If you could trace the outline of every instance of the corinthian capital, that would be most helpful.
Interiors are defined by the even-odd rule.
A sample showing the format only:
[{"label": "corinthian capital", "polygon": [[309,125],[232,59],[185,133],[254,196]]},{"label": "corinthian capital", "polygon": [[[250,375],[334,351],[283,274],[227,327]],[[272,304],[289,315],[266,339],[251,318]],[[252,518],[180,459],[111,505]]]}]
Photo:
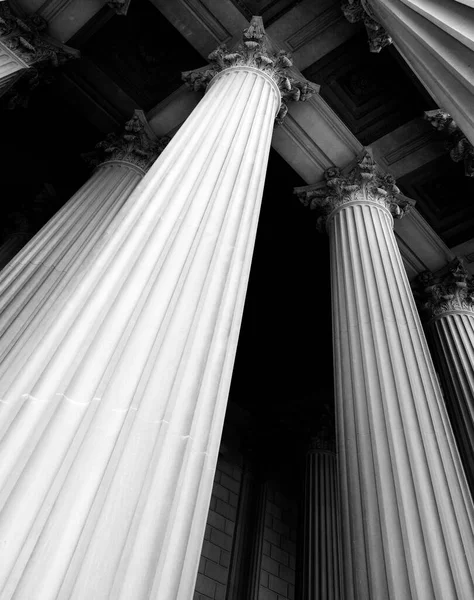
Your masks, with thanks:
[{"label": "corinthian capital", "polygon": [[367,0],[350,0],[340,6],[347,20],[351,23],[363,22],[367,32],[370,52],[379,53],[385,47],[392,43],[392,39],[386,31],[378,22]]},{"label": "corinthian capital", "polygon": [[253,16],[249,28],[244,30],[242,41],[234,50],[230,51],[225,45],[221,45],[208,56],[210,64],[203,68],[182,73],[182,77],[185,83],[195,91],[205,89],[211,81],[219,72],[234,66],[250,66],[263,71],[275,81],[279,88],[282,100],[280,110],[276,118],[277,124],[282,122],[288,110],[285,102],[292,101],[305,101],[317,91],[317,87],[305,80],[292,77],[288,70],[293,64],[289,54],[284,51],[274,52],[270,49],[264,28],[262,18]]},{"label": "corinthian capital", "polygon": [[425,119],[436,129],[444,133],[447,138],[447,142],[446,146],[451,158],[454,162],[464,162],[465,175],[469,177],[474,177],[474,148],[470,142],[463,133],[456,123],[448,113],[441,109],[435,109],[424,113]]},{"label": "corinthian capital", "polygon": [[379,169],[370,153],[366,150],[356,161],[343,170],[333,166],[325,172],[325,181],[309,186],[295,188],[294,192],[303,204],[313,210],[317,210],[321,215],[319,221],[320,226],[324,225],[329,215],[338,208],[350,202],[372,202],[387,208],[394,218],[402,218],[411,208],[415,202],[401,194],[392,176],[384,173]]},{"label": "corinthian capital", "polygon": [[30,92],[41,83],[49,83],[53,78],[54,69],[64,64],[70,60],[80,56],[80,52],[51,38],[46,34],[47,22],[41,16],[35,15],[21,18],[13,14],[6,3],[0,3],[0,41],[24,63],[25,69],[20,79],[15,83],[14,87],[9,89],[5,96],[8,103],[8,108],[13,108],[19,105],[27,106]]},{"label": "corinthian capital", "polygon": [[423,289],[422,300],[422,307],[431,319],[450,312],[469,312],[474,318],[474,280],[470,274],[459,259],[456,259],[450,263],[447,271],[441,274],[435,275],[428,271],[420,274],[418,279]]},{"label": "corinthian capital", "polygon": [[72,58],[76,58],[80,55],[78,51],[58,42],[46,34],[47,21],[37,14],[22,18],[13,14],[6,3],[1,3],[0,8],[0,38],[4,44],[25,62],[29,65],[33,65],[37,68],[47,66],[56,67],[63,64]]},{"label": "corinthian capital", "polygon": [[96,145],[96,150],[90,154],[84,156],[88,162],[95,166],[114,161],[121,161],[133,164],[146,171],[161,153],[169,142],[169,138],[157,138],[148,123],[142,110],[135,110],[132,118],[125,124],[123,132],[108,134],[105,139]]}]

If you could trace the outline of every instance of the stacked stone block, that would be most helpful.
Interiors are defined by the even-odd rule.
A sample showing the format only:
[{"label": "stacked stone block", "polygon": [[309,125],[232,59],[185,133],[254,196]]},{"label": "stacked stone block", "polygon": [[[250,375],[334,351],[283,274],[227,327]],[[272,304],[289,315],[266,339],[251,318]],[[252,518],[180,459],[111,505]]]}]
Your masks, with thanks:
[{"label": "stacked stone block", "polygon": [[262,555],[258,600],[294,600],[295,596],[296,544],[297,526],[297,517],[296,504],[283,493],[270,484],[267,488],[265,503],[265,508]]},{"label": "stacked stone block", "polygon": [[242,467],[234,461],[227,460],[220,456],[217,466],[212,495],[196,584],[194,600],[225,600],[230,567],[230,561],[234,538],[237,511],[242,475]]}]

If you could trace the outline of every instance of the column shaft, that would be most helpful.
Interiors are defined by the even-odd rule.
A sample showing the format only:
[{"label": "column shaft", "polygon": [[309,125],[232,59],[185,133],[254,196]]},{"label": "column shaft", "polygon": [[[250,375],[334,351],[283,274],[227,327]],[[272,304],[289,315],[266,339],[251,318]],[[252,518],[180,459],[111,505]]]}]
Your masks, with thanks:
[{"label": "column shaft", "polygon": [[458,312],[444,314],[432,322],[430,327],[433,341],[435,359],[447,393],[446,404],[472,493],[474,497],[474,314]]},{"label": "column shaft", "polygon": [[451,115],[470,142],[474,145],[474,112],[472,108],[472,96],[474,92],[473,62],[474,58],[474,11],[469,7],[455,1],[446,2],[442,0],[366,0],[375,13],[378,20],[392,37],[396,48],[439,106]]},{"label": "column shaft", "polygon": [[275,114],[281,102],[276,82],[254,67],[233,67],[216,76],[210,90],[130,197],[95,236],[95,241],[79,275],[48,304],[48,315],[35,315],[13,336],[5,329],[0,381],[3,411],[1,417],[2,484],[0,534],[4,556],[0,564],[3,599],[101,598],[183,600],[192,596],[209,503],[253,249]]},{"label": "column shaft", "polygon": [[59,309],[68,300],[68,293],[74,281],[84,273],[97,251],[105,232],[146,171],[131,164],[117,161],[103,164],[81,188],[5,267],[0,273],[0,359],[10,350],[12,345],[31,320],[41,325],[41,330],[46,331]]},{"label": "column shaft", "polygon": [[304,535],[303,600],[340,600],[342,593],[341,585],[340,556],[339,505],[337,487],[336,454],[328,450],[314,448],[308,452],[306,460]]},{"label": "column shaft", "polygon": [[473,568],[474,562],[473,507],[437,380],[392,228],[392,218],[381,195],[372,202],[366,198],[345,204],[335,212],[330,222],[335,366],[342,511],[346,598],[453,600],[468,599],[474,596]]}]

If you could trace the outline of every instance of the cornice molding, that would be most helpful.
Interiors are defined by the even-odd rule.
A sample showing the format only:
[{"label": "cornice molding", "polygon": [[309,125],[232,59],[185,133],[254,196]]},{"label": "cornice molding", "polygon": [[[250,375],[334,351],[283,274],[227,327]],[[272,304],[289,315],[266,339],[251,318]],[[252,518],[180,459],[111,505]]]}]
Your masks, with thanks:
[{"label": "cornice molding", "polygon": [[469,177],[474,177],[474,147],[467,138],[453,119],[447,112],[441,109],[436,109],[429,111],[425,111],[424,117],[436,130],[444,133],[447,137],[446,147],[453,162],[464,162],[465,175]]},{"label": "cornice molding", "polygon": [[223,44],[209,54],[208,58],[210,65],[193,71],[183,72],[182,77],[184,82],[195,91],[203,90],[207,88],[215,76],[227,69],[240,66],[245,66],[257,69],[273,80],[277,85],[281,95],[281,103],[279,111],[276,117],[276,123],[281,124],[288,111],[287,101],[305,101],[317,92],[317,87],[302,78],[293,77],[288,70],[293,65],[290,56],[283,50],[276,53],[269,49],[269,45],[261,17],[253,17],[249,27],[243,33],[242,41],[235,50],[231,51]]}]

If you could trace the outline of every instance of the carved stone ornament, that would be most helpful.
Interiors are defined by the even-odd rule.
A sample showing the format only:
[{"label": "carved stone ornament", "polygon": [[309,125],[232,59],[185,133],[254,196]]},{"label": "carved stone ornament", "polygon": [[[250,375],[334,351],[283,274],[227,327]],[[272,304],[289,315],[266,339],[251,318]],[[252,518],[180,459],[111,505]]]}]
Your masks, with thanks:
[{"label": "carved stone ornament", "polygon": [[447,142],[446,146],[451,158],[454,162],[459,162],[464,161],[465,176],[474,177],[474,148],[453,119],[449,114],[441,109],[435,109],[424,113],[425,118],[435,129],[444,133],[447,137]]},{"label": "carved stone ornament", "polygon": [[131,0],[108,0],[107,2],[108,6],[114,9],[118,15],[123,15],[124,17],[127,13]]},{"label": "carved stone ornament", "polygon": [[168,137],[157,138],[148,123],[142,110],[135,110],[133,117],[125,125],[124,130],[121,134],[114,133],[108,134],[105,139],[97,144],[94,152],[82,156],[88,163],[95,167],[111,161],[123,161],[133,164],[146,171],[161,153],[170,141]]},{"label": "carved stone ornament", "polygon": [[435,275],[427,270],[418,276],[418,281],[423,289],[422,300],[422,307],[431,319],[448,312],[459,311],[471,313],[474,318],[474,280],[470,273],[467,271],[461,261],[457,258],[450,264],[447,272],[440,275]]},{"label": "carved stone ornament", "polygon": [[280,90],[282,99],[280,109],[276,119],[277,124],[281,124],[288,111],[286,101],[304,101],[317,92],[317,87],[305,80],[299,80],[289,75],[288,70],[293,64],[291,58],[285,51],[273,52],[269,49],[262,18],[253,16],[249,28],[244,30],[242,41],[235,50],[229,51],[225,45],[221,45],[208,56],[210,64],[203,68],[182,73],[182,79],[190,88],[196,91],[205,89],[214,77],[220,72],[230,67],[245,65],[260,69],[272,78],[277,84]]},{"label": "carved stone ornament", "polygon": [[295,188],[294,192],[303,204],[313,210],[318,210],[321,214],[318,220],[318,228],[323,229],[329,216],[334,210],[347,203],[362,200],[373,202],[387,208],[394,218],[402,218],[414,206],[415,201],[402,195],[392,176],[384,173],[379,169],[370,153],[366,151],[356,161],[343,170],[333,166],[325,172],[325,181],[310,186]]},{"label": "carved stone ornament", "polygon": [[50,83],[54,77],[54,69],[64,64],[70,60],[80,56],[80,52],[49,37],[45,32],[47,28],[47,21],[38,15],[31,15],[27,17],[21,18],[13,14],[6,2],[0,4],[0,38],[3,44],[30,67],[24,73],[18,82],[6,94],[8,108],[13,108],[19,105],[26,107],[29,95],[40,83]]},{"label": "carved stone ornament", "polygon": [[343,3],[341,7],[343,13],[347,20],[351,23],[363,22],[367,32],[370,52],[379,53],[385,47],[392,44],[392,39],[383,27],[378,23],[372,10],[367,0],[350,0],[346,3]]},{"label": "carved stone ornament", "polygon": [[311,438],[309,446],[309,452],[327,452],[336,453],[336,446],[334,437],[326,430],[322,430],[312,437]]}]

